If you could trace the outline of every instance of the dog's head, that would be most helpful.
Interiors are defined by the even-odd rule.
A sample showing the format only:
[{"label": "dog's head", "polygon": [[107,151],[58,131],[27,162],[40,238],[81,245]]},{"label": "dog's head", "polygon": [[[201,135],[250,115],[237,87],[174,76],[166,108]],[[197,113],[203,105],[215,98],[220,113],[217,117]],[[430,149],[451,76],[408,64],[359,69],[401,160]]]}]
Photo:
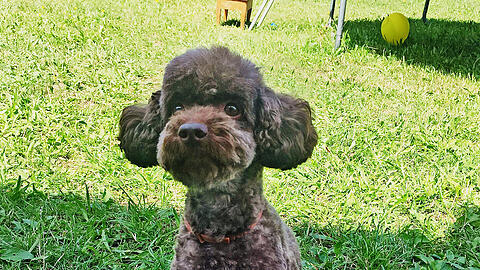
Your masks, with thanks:
[{"label": "dog's head", "polygon": [[223,47],[215,47],[210,49],[201,48],[189,51],[173,59],[166,67],[162,90],[154,93],[147,106],[130,106],[125,109],[120,120],[120,145],[127,157],[132,163],[145,167],[159,164],[172,174],[174,178],[188,186],[207,185],[231,179],[255,162],[268,167],[287,169],[295,167],[306,160],[310,156],[317,141],[317,135],[312,125],[310,108],[307,102],[285,95],[275,93],[264,84],[258,69],[253,63],[233,53]]}]

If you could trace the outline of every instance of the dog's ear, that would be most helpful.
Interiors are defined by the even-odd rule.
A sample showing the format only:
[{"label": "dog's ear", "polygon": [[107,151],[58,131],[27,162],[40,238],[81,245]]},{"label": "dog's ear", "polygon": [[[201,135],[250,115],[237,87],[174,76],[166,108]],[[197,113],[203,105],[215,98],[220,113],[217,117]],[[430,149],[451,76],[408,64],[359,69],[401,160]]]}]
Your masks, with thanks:
[{"label": "dog's ear", "polygon": [[161,114],[160,101],[161,91],[153,93],[148,105],[133,105],[125,108],[122,113],[119,124],[120,126],[120,132],[118,138],[120,141],[120,147],[125,153],[126,158],[134,164],[143,167],[148,167],[158,165],[156,157],[158,140],[163,127],[163,123]]},{"label": "dog's ear", "polygon": [[313,149],[317,143],[317,135],[312,123],[311,109],[308,103],[301,99],[297,99],[287,95],[277,94],[267,87],[259,91],[259,97],[257,101],[257,120],[255,134],[257,145],[257,157],[263,166],[282,169],[282,170],[294,168],[305,161],[311,156]]}]

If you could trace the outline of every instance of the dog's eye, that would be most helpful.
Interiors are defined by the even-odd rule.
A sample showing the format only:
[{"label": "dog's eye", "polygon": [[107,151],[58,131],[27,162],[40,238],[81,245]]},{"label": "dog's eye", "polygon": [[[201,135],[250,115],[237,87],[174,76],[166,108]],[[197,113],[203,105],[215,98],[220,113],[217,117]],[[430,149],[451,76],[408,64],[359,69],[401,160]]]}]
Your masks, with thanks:
[{"label": "dog's eye", "polygon": [[237,105],[232,103],[228,103],[225,107],[224,110],[226,114],[233,117],[234,116],[238,116],[240,114],[240,110],[238,106]]},{"label": "dog's eye", "polygon": [[175,112],[179,111],[184,109],[184,106],[180,104],[179,104],[175,106],[174,109]]}]

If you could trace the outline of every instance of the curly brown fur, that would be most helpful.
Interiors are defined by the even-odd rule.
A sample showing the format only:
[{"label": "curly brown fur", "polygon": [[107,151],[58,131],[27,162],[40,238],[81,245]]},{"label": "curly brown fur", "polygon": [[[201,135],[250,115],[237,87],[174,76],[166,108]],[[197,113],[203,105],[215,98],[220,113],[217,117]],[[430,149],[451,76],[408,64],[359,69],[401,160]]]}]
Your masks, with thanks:
[{"label": "curly brown fur", "polygon": [[[173,175],[174,179],[181,182],[188,187],[184,217],[176,240],[175,255],[170,269],[301,269],[301,264],[298,246],[293,234],[263,195],[262,171],[264,166],[283,169],[294,168],[309,158],[317,142],[317,136],[312,124],[310,107],[306,101],[274,92],[264,85],[260,72],[254,64],[222,47],[193,49],[173,59],[166,67],[162,90],[153,94],[148,105],[136,105],[125,108],[120,119],[120,145],[129,161],[143,167],[153,166],[159,164]],[[196,234],[208,235],[214,242],[202,242]],[[230,236],[243,235],[229,243],[221,242]],[[188,230],[186,221],[195,234]]]}]

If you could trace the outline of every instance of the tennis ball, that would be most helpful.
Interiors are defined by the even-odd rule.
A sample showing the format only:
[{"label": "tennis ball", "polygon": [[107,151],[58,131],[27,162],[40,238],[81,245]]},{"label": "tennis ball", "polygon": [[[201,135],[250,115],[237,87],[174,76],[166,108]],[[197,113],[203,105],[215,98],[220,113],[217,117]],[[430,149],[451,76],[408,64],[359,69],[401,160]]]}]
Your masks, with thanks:
[{"label": "tennis ball", "polygon": [[398,45],[403,43],[408,36],[409,32],[409,23],[407,18],[403,14],[399,13],[392,13],[384,19],[381,25],[381,32],[384,40],[393,45]]}]

